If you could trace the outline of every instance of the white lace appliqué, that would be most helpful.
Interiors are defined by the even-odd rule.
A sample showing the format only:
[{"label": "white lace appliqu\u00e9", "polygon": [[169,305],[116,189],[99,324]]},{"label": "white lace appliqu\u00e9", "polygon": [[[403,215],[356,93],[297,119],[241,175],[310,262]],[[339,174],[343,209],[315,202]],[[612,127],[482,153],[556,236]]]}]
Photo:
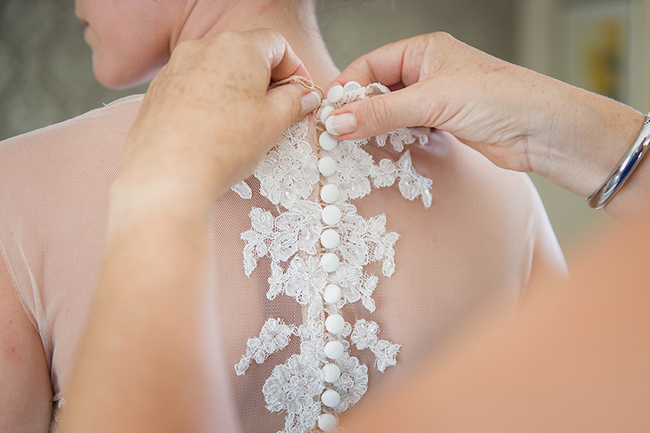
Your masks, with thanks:
[{"label": "white lace appliqu\u00e9", "polygon": [[[315,154],[308,140],[309,124],[304,120],[290,127],[276,146],[261,162],[254,174],[260,181],[260,194],[282,210],[276,217],[268,210],[254,207],[250,212],[251,228],[240,235],[244,242],[244,271],[250,277],[260,258],[267,257],[271,260],[271,275],[268,279],[267,299],[273,300],[280,295],[292,297],[304,308],[304,322],[299,325],[286,324],[281,319],[269,318],[263,325],[259,336],[248,340],[246,352],[235,367],[237,375],[243,375],[253,362],[261,364],[272,354],[286,348],[294,336],[300,339],[300,353],[291,355],[284,364],[277,365],[263,387],[267,409],[272,412],[286,412],[284,433],[305,433],[317,428],[327,431],[334,430],[338,414],[358,402],[368,387],[368,367],[349,353],[351,344],[359,350],[369,349],[375,356],[375,367],[383,373],[387,367],[395,365],[400,345],[379,339],[379,324],[362,319],[352,325],[344,320],[342,314],[345,304],[359,302],[371,313],[377,308],[372,297],[380,278],[365,271],[365,265],[380,262],[383,276],[390,277],[395,272],[394,245],[400,235],[386,230],[386,216],[380,215],[367,219],[358,214],[351,200],[359,199],[371,193],[371,187],[382,188],[397,184],[403,197],[412,201],[420,196],[427,209],[432,203],[431,180],[415,173],[408,150],[395,162],[385,158],[377,163],[362,147],[372,140],[341,141]],[[404,128],[375,137],[378,147],[389,143],[401,153],[405,145],[414,143],[427,144],[427,135],[424,130]],[[335,103],[325,102],[332,107],[387,92],[385,87],[375,84],[367,87],[353,86]],[[308,200],[320,183],[335,191],[316,202]],[[241,182],[232,189],[243,198],[250,199],[253,192],[248,184]],[[333,170],[319,172],[319,158],[331,158],[335,163]]]}]

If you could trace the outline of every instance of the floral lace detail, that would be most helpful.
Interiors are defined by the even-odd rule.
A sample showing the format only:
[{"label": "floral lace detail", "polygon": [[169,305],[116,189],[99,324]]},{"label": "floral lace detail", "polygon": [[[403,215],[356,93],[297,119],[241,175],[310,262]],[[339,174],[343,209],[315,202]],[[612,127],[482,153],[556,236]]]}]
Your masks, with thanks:
[{"label": "floral lace detail", "polygon": [[260,208],[253,208],[249,215],[253,227],[242,234],[241,238],[246,241],[244,252],[244,266],[246,275],[249,276],[256,267],[258,259],[269,255],[275,264],[289,260],[299,250],[311,255],[315,255],[317,251],[317,243],[323,226],[320,216],[322,209],[316,202],[299,201],[289,210],[281,214],[275,219],[270,212]]},{"label": "floral lace detail", "polygon": [[294,257],[286,271],[273,261],[272,266],[272,274],[268,280],[270,288],[267,294],[268,299],[273,300],[280,293],[284,293],[289,296],[294,297],[299,304],[304,305],[309,305],[308,312],[308,318],[315,321],[323,309],[323,305],[320,300],[324,288],[327,284],[327,273],[320,267],[320,263],[316,257],[310,256],[306,260],[301,257]]},{"label": "floral lace detail", "polygon": [[237,184],[231,187],[231,190],[238,194],[241,198],[246,199],[251,199],[252,197],[252,191],[250,187],[245,181],[242,181]]},{"label": "floral lace detail", "polygon": [[433,182],[429,179],[418,174],[413,167],[410,152],[407,150],[396,164],[388,159],[382,159],[379,164],[371,169],[370,174],[376,187],[385,187],[393,185],[396,180],[399,179],[399,189],[403,197],[411,201],[421,195],[425,208],[429,208],[432,203],[431,187]]},{"label": "floral lace detail", "polygon": [[333,386],[341,397],[341,402],[333,409],[337,412],[342,412],[359,401],[367,390],[368,384],[368,369],[366,365],[360,363],[356,357],[345,354],[335,361],[336,365],[340,368],[341,374],[338,380],[332,383]]},{"label": "floral lace detail", "polygon": [[298,200],[308,198],[319,178],[319,173],[317,167],[317,157],[313,153],[307,140],[308,128],[307,119],[293,124],[284,134],[278,145],[265,156],[257,168],[254,174],[261,182],[260,193],[267,198],[274,204],[280,204],[286,208],[291,208]]},{"label": "floral lace detail", "polygon": [[376,358],[375,366],[378,370],[383,372],[387,367],[396,365],[396,357],[401,345],[391,343],[385,340],[379,340],[377,336],[379,332],[379,325],[372,321],[368,321],[362,319],[356,322],[351,337],[351,341],[356,345],[357,349],[362,350],[368,348],[372,351]]},{"label": "floral lace detail", "polygon": [[319,362],[314,358],[307,355],[297,355],[293,354],[284,364],[276,366],[271,375],[266,381],[263,387],[263,391],[268,411],[273,412],[286,411],[285,432],[306,432],[312,430],[315,426],[317,419],[321,412],[321,404],[314,398],[322,393],[325,388],[319,366]]},{"label": "floral lace detail", "polygon": [[[379,277],[365,271],[367,264],[381,263],[382,274],[389,278],[395,273],[394,246],[399,238],[397,233],[387,231],[385,214],[364,219],[350,201],[370,195],[372,188],[390,187],[396,183],[402,195],[409,200],[421,197],[426,208],[432,203],[431,181],[415,172],[409,152],[405,152],[397,162],[382,158],[377,164],[363,147],[372,143],[383,147],[388,142],[400,153],[405,145],[415,143],[426,144],[427,135],[424,130],[402,129],[383,134],[375,139],[340,141],[331,150],[319,149],[317,157],[310,144],[307,120],[297,123],[287,130],[278,144],[261,162],[254,174],[260,181],[260,193],[281,211],[277,216],[265,209],[254,207],[250,212],[251,228],[240,235],[244,242],[244,271],[248,277],[256,269],[259,258],[270,257],[271,274],[268,280],[267,298],[272,301],[281,295],[292,297],[303,307],[303,323],[299,325],[286,324],[280,319],[269,318],[262,327],[259,337],[248,339],[246,352],[235,367],[237,375],[244,375],[254,361],[260,365],[272,354],[287,347],[292,336],[300,338],[300,352],[292,355],[282,364],[276,366],[262,388],[268,411],[286,413],[284,433],[304,433],[315,429],[322,417],[334,417],[358,402],[368,389],[368,367],[349,353],[352,342],[358,350],[369,349],[375,356],[375,367],[381,372],[395,364],[401,345],[378,339],[379,324],[360,318],[353,326],[341,317],[347,304],[359,302],[372,314],[377,307],[372,297],[379,283]],[[338,196],[327,201],[341,214],[334,220],[325,219],[323,212],[326,203],[309,199],[320,182],[335,187]],[[376,84],[346,92],[333,106],[337,107],[349,102],[389,92],[383,85]],[[331,157],[335,163],[334,171],[322,177],[318,169],[318,157]],[[243,198],[252,198],[251,186],[243,182],[231,188]],[[336,242],[325,248],[320,242],[325,230],[335,232]],[[336,375],[326,374],[324,366],[337,371]],[[333,317],[339,324],[335,326],[323,319]],[[325,254],[336,259],[325,265]],[[327,294],[333,286],[336,295]]]},{"label": "floral lace detail", "polygon": [[425,145],[428,141],[428,136],[429,128],[399,128],[399,129],[387,132],[379,135],[375,137],[378,146],[385,146],[388,141],[396,151],[401,152],[404,150],[404,145],[411,144],[417,140],[420,145]]},{"label": "floral lace detail", "polygon": [[243,375],[250,365],[251,360],[255,360],[256,364],[261,364],[272,354],[283,349],[289,344],[291,335],[295,333],[292,327],[288,326],[280,319],[269,318],[264,324],[258,338],[252,338],[248,340],[246,353],[236,366],[236,371],[237,375]]}]

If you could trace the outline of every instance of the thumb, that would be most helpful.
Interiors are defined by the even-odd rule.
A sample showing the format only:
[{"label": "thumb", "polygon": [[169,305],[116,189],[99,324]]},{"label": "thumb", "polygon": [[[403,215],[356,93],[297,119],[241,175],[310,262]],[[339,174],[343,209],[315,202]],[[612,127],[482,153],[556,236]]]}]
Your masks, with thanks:
[{"label": "thumb", "polygon": [[273,88],[267,92],[267,99],[270,104],[270,110],[273,110],[272,115],[279,130],[283,131],[296,121],[318,108],[321,102],[321,98],[319,93],[311,90],[298,83],[292,83]]},{"label": "thumb", "polygon": [[431,120],[437,117],[434,111],[435,107],[432,103],[432,99],[422,87],[418,83],[397,91],[344,105],[333,111],[326,120],[326,127],[329,133],[345,140],[363,138],[378,135],[398,128],[424,126],[433,127]]}]

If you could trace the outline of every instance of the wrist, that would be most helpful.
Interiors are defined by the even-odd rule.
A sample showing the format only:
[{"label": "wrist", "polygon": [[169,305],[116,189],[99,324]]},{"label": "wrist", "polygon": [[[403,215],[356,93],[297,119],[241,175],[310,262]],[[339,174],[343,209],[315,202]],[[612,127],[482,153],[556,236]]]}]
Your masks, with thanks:
[{"label": "wrist", "polygon": [[644,119],[643,114],[624,104],[594,93],[558,82],[558,92],[550,95],[554,101],[541,108],[540,117],[541,121],[536,133],[531,139],[531,165],[534,171],[564,188],[577,194],[586,197],[594,193],[611,173],[637,136]]},{"label": "wrist", "polygon": [[141,183],[135,184],[125,181],[122,177],[118,177],[111,187],[110,194],[109,221],[109,233],[117,233],[134,225],[140,225],[144,222],[155,220],[165,219],[171,224],[183,225],[187,227],[207,224],[214,201],[207,194],[203,193],[196,186],[162,179],[156,182]]}]

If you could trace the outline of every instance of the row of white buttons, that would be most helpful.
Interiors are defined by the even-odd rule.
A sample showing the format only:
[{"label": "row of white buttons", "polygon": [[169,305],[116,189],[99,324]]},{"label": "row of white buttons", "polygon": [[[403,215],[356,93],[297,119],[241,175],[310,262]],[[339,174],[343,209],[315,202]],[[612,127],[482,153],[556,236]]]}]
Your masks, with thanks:
[{"label": "row of white buttons", "polygon": [[[337,185],[327,184],[321,190],[320,196],[323,201],[328,204],[323,210],[321,216],[324,223],[330,226],[334,226],[340,221],[341,215],[340,209],[332,204],[339,199],[339,191]],[[325,321],[325,327],[328,332],[335,335],[341,334],[346,322],[340,314],[330,314]],[[336,230],[330,228],[323,231],[320,238],[321,245],[327,249],[336,248],[340,242],[340,236]],[[339,101],[346,91],[354,90],[361,87],[356,83],[350,82],[344,87],[336,86],[328,92],[328,100],[333,103]],[[343,344],[338,341],[329,341],[324,348],[326,356],[330,359],[335,360],[341,357],[345,350]],[[321,267],[327,272],[333,272],[337,270],[340,264],[338,256],[333,253],[325,253],[321,258]],[[328,156],[320,158],[318,164],[319,172],[325,177],[333,175],[336,170],[336,161]],[[319,416],[318,427],[325,432],[333,431],[338,424],[335,416],[325,412]],[[324,290],[323,296],[325,301],[330,304],[334,304],[341,300],[341,289],[337,285],[329,284]],[[335,390],[326,389],[321,396],[322,404],[330,408],[335,408],[340,403],[341,397]],[[322,368],[324,380],[330,383],[337,381],[341,374],[340,368],[334,363],[328,363]],[[338,145],[338,141],[327,132],[323,132],[319,138],[319,143],[322,149],[329,151],[333,150]],[[323,125],[334,107],[326,107],[322,112],[321,120]]]},{"label": "row of white buttons", "polygon": [[[333,184],[327,184],[322,187],[320,194],[321,199],[328,204],[322,211],[321,217],[325,224],[332,226],[337,224],[340,220],[341,216],[341,212],[339,208],[332,204],[339,199],[339,190],[337,186]],[[332,249],[337,247],[340,242],[340,237],[336,230],[330,228],[323,231],[320,238],[321,244],[325,249]],[[332,157],[327,156],[319,158],[318,167],[321,174],[326,177],[332,175],[336,170],[336,162]],[[333,272],[337,270],[340,263],[338,256],[333,253],[325,253],[321,258],[321,267],[327,272]],[[333,150],[339,142],[324,131],[319,138],[319,142],[322,148],[326,150]]]}]

